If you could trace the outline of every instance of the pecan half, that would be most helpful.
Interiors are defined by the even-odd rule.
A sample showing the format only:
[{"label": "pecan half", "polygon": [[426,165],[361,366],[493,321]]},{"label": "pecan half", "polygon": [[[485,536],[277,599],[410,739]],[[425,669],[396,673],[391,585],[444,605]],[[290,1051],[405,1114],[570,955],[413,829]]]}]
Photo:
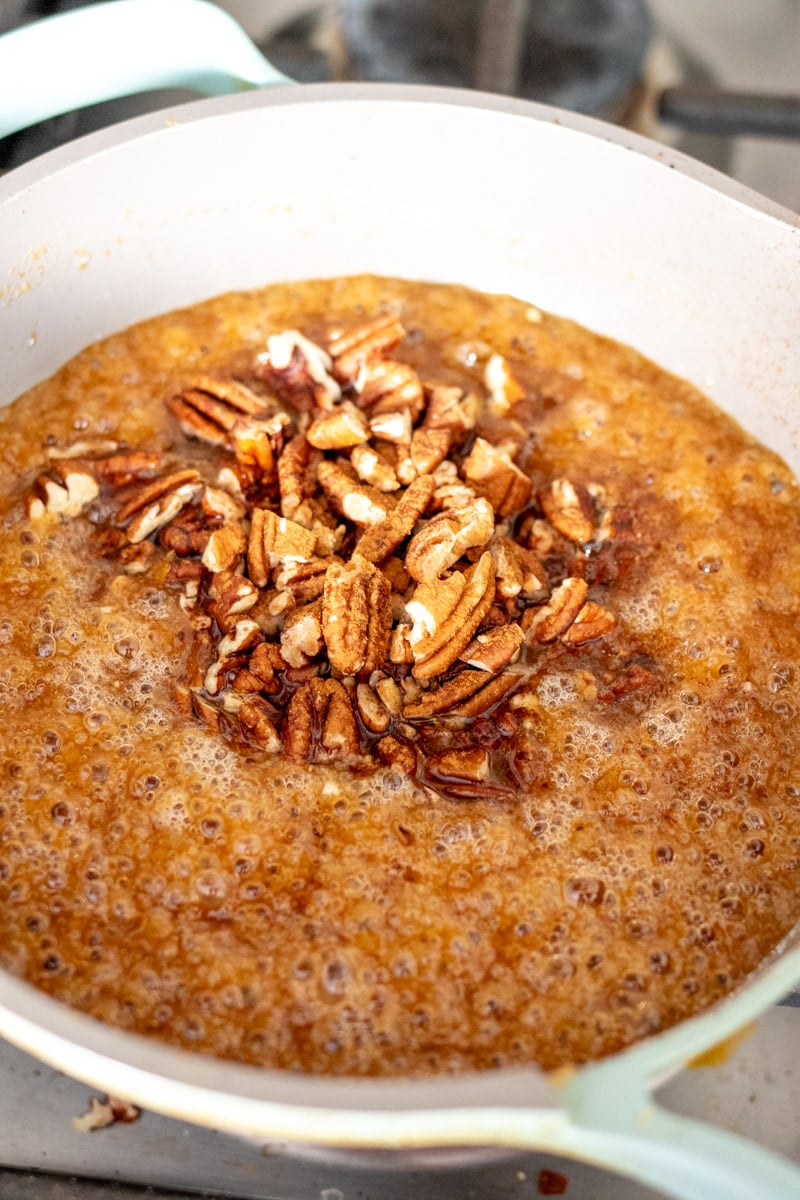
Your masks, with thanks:
[{"label": "pecan half", "polygon": [[270,402],[261,398],[244,385],[235,380],[217,380],[203,374],[193,378],[181,392],[166,399],[165,403],[185,434],[213,445],[227,446],[230,432],[240,418],[270,412]]},{"label": "pecan half", "polygon": [[289,757],[298,762],[313,761],[332,755],[356,755],[359,749],[358,730],[350,698],[341,683],[332,679],[313,679],[298,689],[288,705],[283,724],[284,750]]},{"label": "pecan half", "polygon": [[407,364],[389,361],[379,361],[363,365],[357,380],[358,402],[362,407],[370,409],[370,416],[384,411],[409,410],[414,421],[419,417],[425,406],[423,387],[417,373]]},{"label": "pecan half", "polygon": [[320,450],[345,449],[368,441],[370,433],[363,415],[351,401],[344,401],[329,413],[313,421],[306,434],[306,439],[310,445]]},{"label": "pecan half", "polygon": [[394,507],[384,494],[362,484],[353,479],[332,462],[325,460],[319,463],[317,474],[319,483],[338,511],[344,516],[358,525],[364,526],[375,525],[385,520]]},{"label": "pecan half", "polygon": [[530,498],[532,487],[530,479],[514,464],[506,451],[499,449],[484,439],[479,437],[462,465],[463,477],[480,495],[485,497],[500,516],[510,516],[524,507]]},{"label": "pecan half", "polygon": [[552,481],[548,487],[541,490],[538,495],[539,502],[546,517],[556,530],[571,541],[580,544],[584,544],[592,540],[595,532],[595,522],[594,505],[590,494],[585,486],[573,484],[569,479],[562,478]]},{"label": "pecan half", "polygon": [[136,491],[134,495],[119,508],[116,515],[116,523],[120,526],[127,526],[126,533],[129,542],[136,544],[171,521],[189,504],[193,501],[203,488],[197,471],[189,469],[154,480]]},{"label": "pecan half", "polygon": [[291,667],[304,667],[321,653],[325,646],[322,627],[322,599],[293,610],[287,615],[280,637],[282,656]]},{"label": "pecan half", "polygon": [[[412,577],[420,582],[436,579],[455,563],[470,548],[486,546],[494,533],[495,523],[492,505],[480,497],[462,508],[447,509],[429,520],[411,540],[406,553],[406,567]],[[416,482],[421,484],[432,477],[425,476]]]},{"label": "pecan half", "polygon": [[399,319],[391,315],[386,315],[364,323],[348,331],[332,331],[328,341],[328,349],[333,362],[333,373],[340,382],[350,382],[355,381],[364,365],[373,360],[382,357],[396,346],[405,337],[405,330]]},{"label": "pecan half", "polygon": [[431,679],[440,674],[452,664],[471,640],[492,604],[495,590],[493,561],[490,554],[484,553],[476,564],[465,574],[454,572],[446,581],[421,584],[415,591],[414,596],[406,608],[414,623],[409,638],[414,657],[413,675],[418,679]]},{"label": "pecan half", "polygon": [[316,541],[315,534],[288,518],[280,517],[269,509],[254,508],[251,515],[251,526],[248,547],[248,569],[250,577],[258,587],[266,587],[272,569],[280,565],[307,561],[314,556]]},{"label": "pecan half", "polygon": [[469,665],[480,670],[496,673],[517,659],[524,641],[524,633],[518,624],[511,623],[478,635],[459,655],[460,659]]},{"label": "pecan half", "polygon": [[586,602],[588,587],[584,579],[569,576],[553,591],[547,604],[535,610],[530,610],[533,614],[530,620],[529,630],[535,642],[546,643],[562,636],[569,628]]},{"label": "pecan half", "polygon": [[430,477],[422,477],[411,484],[401,496],[396,506],[388,517],[365,532],[356,544],[356,553],[371,562],[381,562],[391,555],[398,545],[410,534],[427,507],[435,488],[435,483]]},{"label": "pecan half", "polygon": [[213,573],[224,571],[233,571],[240,562],[244,553],[247,540],[244,527],[241,523],[224,525],[211,532],[202,555],[202,564]]},{"label": "pecan half", "polygon": [[341,398],[341,390],[338,383],[330,374],[331,358],[323,348],[296,330],[288,330],[271,335],[267,340],[267,352],[258,356],[258,360],[262,374],[280,398],[300,412],[315,408],[328,409]]},{"label": "pecan half", "polygon": [[562,635],[562,640],[570,645],[579,645],[612,632],[616,628],[617,622],[613,613],[592,601],[587,601],[583,606],[568,629]]},{"label": "pecan half", "polygon": [[334,564],[328,570],[325,581],[322,605],[322,628],[329,659],[333,668],[345,675],[369,673],[381,666],[388,656],[391,627],[390,585],[381,572],[359,554],[355,554],[347,564]]}]

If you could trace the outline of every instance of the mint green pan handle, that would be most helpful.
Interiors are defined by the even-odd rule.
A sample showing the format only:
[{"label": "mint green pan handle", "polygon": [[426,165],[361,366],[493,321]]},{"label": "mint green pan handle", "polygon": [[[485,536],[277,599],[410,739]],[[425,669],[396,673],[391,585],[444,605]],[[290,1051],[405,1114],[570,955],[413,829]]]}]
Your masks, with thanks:
[{"label": "mint green pan handle", "polygon": [[161,88],[187,88],[208,96],[294,82],[273,67],[260,53],[237,23],[226,12],[205,0],[112,0],[40,20],[0,37],[0,138],[55,115],[108,99]]}]

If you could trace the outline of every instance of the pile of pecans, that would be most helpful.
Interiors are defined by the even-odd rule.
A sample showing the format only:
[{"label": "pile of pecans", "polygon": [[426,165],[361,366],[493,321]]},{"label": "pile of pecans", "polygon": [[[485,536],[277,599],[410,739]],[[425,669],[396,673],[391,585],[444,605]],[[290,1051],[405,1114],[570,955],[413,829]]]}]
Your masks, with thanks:
[{"label": "pile of pecans", "polygon": [[338,759],[353,770],[381,764],[413,774],[426,786],[456,798],[506,796],[520,783],[514,763],[525,709],[512,698],[540,677],[551,648],[577,647],[614,631],[613,613],[589,596],[589,585],[575,564],[608,539],[636,537],[628,513],[607,505],[602,489],[560,478],[537,490],[520,464],[533,433],[513,414],[526,395],[504,358],[492,354],[475,391],[421,378],[411,365],[391,357],[406,335],[400,320],[388,314],[349,330],[332,329],[323,347],[293,329],[270,336],[247,381],[197,376],[165,402],[187,439],[215,448],[181,464],[171,456],[97,441],[50,449],[48,469],[36,482],[29,503],[29,516],[89,514],[94,549],[129,574],[159,571],[163,587],[178,590],[180,605],[195,631],[196,676],[177,689],[187,711],[227,737],[304,763]]}]

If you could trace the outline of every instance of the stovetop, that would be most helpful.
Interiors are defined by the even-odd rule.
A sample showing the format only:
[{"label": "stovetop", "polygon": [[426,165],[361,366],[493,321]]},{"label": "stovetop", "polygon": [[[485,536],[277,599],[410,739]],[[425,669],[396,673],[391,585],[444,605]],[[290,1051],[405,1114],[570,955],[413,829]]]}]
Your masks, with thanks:
[{"label": "stovetop", "polygon": [[[252,1200],[451,1200],[535,1200],[543,1170],[566,1177],[568,1200],[657,1200],[657,1192],[599,1170],[550,1155],[523,1153],[480,1165],[399,1171],[374,1155],[365,1166],[323,1155],[312,1161],[294,1156],[291,1147],[239,1138],[147,1112],[132,1124],[118,1124],[88,1133],[76,1131],[72,1121],[87,1112],[93,1091],[0,1041],[0,1199],[9,1200],[161,1200],[198,1193]],[[766,1013],[750,1036],[719,1066],[683,1071],[657,1092],[664,1106],[744,1135],[800,1163],[800,1130],[796,1117],[800,1104],[800,999],[797,995]]]}]

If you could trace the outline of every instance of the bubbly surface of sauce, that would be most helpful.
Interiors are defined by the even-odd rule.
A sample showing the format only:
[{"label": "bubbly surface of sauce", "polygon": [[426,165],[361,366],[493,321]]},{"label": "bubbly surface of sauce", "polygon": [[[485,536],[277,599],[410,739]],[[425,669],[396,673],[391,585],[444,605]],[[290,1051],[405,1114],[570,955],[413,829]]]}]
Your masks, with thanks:
[{"label": "bubbly surface of sauce", "polygon": [[[597,1058],[698,1012],[743,982],[800,917],[800,494],[789,469],[694,390],[627,348],[514,300],[451,287],[361,277],[232,294],[149,321],[90,347],[0,415],[0,722],[0,965],[102,1021],[224,1058],[303,1071],[361,1075],[437,1073],[536,1061],[546,1068]],[[356,776],[331,765],[303,766],[230,744],[181,713],[172,692],[188,671],[193,630],[156,575],[122,576],[90,552],[88,519],[29,521],[23,502],[51,444],[101,436],[168,450],[183,442],[162,401],[189,371],[235,370],[261,350],[268,335],[290,325],[312,336],[388,309],[397,310],[411,334],[402,356],[427,375],[473,387],[490,352],[505,354],[525,388],[537,445],[526,467],[537,480],[562,475],[598,483],[633,511],[642,535],[634,553],[594,558],[586,568],[598,590],[608,585],[620,626],[604,646],[564,647],[528,697],[527,719],[535,745],[527,778],[510,803],[447,800],[386,769]],[[633,662],[649,664],[659,686],[635,687]]]}]

